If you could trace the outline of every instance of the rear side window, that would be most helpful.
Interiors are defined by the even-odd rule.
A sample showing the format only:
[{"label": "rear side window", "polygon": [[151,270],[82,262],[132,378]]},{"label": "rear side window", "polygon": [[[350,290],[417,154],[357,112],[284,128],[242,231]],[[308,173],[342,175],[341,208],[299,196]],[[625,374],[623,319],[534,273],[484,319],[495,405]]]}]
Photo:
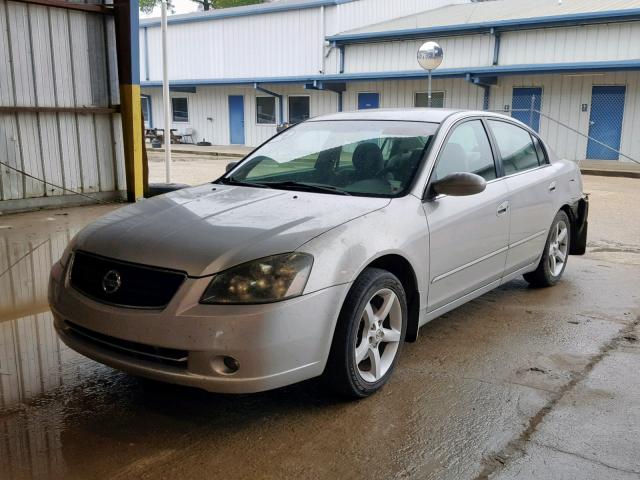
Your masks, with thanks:
[{"label": "rear side window", "polygon": [[488,120],[491,129],[496,141],[498,149],[500,153],[505,174],[508,175],[528,170],[539,166],[538,155],[529,132],[513,124],[501,121]]},{"label": "rear side window", "polygon": [[471,120],[456,126],[441,151],[435,171],[435,179],[441,179],[452,173],[462,172],[474,173],[481,176],[488,181],[496,178],[495,166],[491,147],[485,130],[480,120]]}]

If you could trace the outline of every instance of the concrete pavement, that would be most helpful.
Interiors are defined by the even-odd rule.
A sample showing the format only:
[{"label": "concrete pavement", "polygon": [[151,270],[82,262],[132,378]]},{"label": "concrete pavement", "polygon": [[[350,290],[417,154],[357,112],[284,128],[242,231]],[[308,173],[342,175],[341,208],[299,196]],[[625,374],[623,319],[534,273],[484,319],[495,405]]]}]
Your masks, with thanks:
[{"label": "concrete pavement", "polygon": [[[256,395],[225,396],[138,379],[88,360],[65,347],[55,338],[46,304],[46,284],[49,267],[77,229],[118,205],[75,208],[0,217],[0,478],[165,478],[278,479],[282,478],[339,479],[382,478],[451,479],[483,478],[514,479],[623,479],[640,477],[640,403],[639,290],[640,254],[640,190],[636,179],[585,176],[585,190],[591,192],[590,242],[586,257],[571,257],[563,282],[550,289],[534,290],[518,279],[422,327],[417,343],[406,344],[392,381],[378,394],[361,402],[342,402],[329,395],[314,381]],[[195,182],[205,182],[213,173],[207,160]],[[187,176],[190,162],[181,163]]]}]

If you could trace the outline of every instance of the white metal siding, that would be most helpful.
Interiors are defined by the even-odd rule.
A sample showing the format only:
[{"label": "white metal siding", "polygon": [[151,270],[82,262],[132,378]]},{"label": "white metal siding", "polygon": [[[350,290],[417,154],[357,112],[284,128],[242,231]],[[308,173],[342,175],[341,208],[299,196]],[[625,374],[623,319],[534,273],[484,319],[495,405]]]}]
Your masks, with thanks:
[{"label": "white metal siding", "polygon": [[[345,49],[345,73],[399,71],[420,70],[416,57],[417,50],[426,39],[421,40],[399,41],[348,45]],[[488,35],[478,35],[441,38],[437,40],[444,50],[443,62],[439,68],[443,69],[450,68],[488,66],[492,64],[494,37]]]},{"label": "white metal siding", "polygon": [[[626,92],[620,150],[633,158],[640,159],[640,138],[637,134],[640,130],[640,72],[615,72],[603,74],[566,75],[545,75],[506,77],[499,79],[498,86],[492,88],[490,108],[499,110],[512,103],[512,92],[514,87],[543,87],[540,126],[540,134],[556,152],[561,157],[572,159],[584,159],[588,141],[586,137],[561,126],[557,122],[547,119],[544,115],[566,124],[586,134],[589,130],[589,123],[592,89],[593,85],[626,85]],[[588,111],[581,112],[581,104],[588,104]],[[621,156],[620,161],[626,161]]]},{"label": "white metal siding", "polygon": [[[276,133],[276,125],[256,124],[256,97],[267,95],[247,86],[198,86],[196,94],[171,92],[171,97],[188,97],[189,123],[172,123],[172,128],[176,128],[180,132],[192,127],[195,131],[194,140],[199,141],[204,139],[214,144],[227,145],[230,141],[228,95],[244,95],[245,133],[245,141],[247,145],[258,145],[272,136]],[[327,91],[306,90],[300,85],[265,85],[265,88],[284,95],[284,109],[286,116],[288,106],[287,95],[310,95],[310,115],[314,116],[337,111],[337,94]],[[164,118],[162,104],[162,93],[160,88],[144,88],[143,93],[151,96],[153,126],[157,128],[164,128]],[[276,111],[279,111],[276,99]]]},{"label": "white metal siding", "polygon": [[505,65],[516,64],[558,63],[571,62],[606,61],[640,59],[640,22],[628,22],[597,25],[593,25],[507,32],[502,34],[499,63]]},{"label": "white metal siding", "polygon": [[[113,40],[113,21],[101,15],[0,0],[0,106],[49,107],[106,107],[118,101],[113,84],[117,83],[114,60],[107,55],[108,45]],[[36,177],[75,191],[84,192],[110,192],[124,189],[123,167],[118,164],[123,158],[116,150],[122,148],[119,115],[21,112],[0,114],[0,160]],[[0,166],[0,200],[15,200],[60,195],[69,193]]]},{"label": "white metal siding", "polygon": [[[323,67],[320,56],[325,44],[324,37],[343,30],[438,7],[453,3],[461,3],[469,0],[361,0],[354,2],[324,8],[326,32],[322,33],[321,8],[313,8],[197,22],[170,24],[168,30],[168,58],[170,79],[197,79],[269,77],[319,74]],[[147,27],[149,66],[149,79],[161,80],[161,31],[159,26]],[[141,66],[141,78],[146,79],[144,40],[144,25],[140,31]],[[337,73],[336,52],[329,52],[324,71],[330,73]]]}]

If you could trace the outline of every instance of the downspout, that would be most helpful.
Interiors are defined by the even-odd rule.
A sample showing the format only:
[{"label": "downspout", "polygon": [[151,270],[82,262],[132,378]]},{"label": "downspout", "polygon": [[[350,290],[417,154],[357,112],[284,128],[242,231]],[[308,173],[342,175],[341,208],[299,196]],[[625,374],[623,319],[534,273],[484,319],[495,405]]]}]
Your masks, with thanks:
[{"label": "downspout", "polygon": [[500,45],[501,37],[499,32],[498,32],[493,28],[491,28],[491,33],[494,37],[494,45],[493,60],[493,64],[494,66],[499,64]]},{"label": "downspout", "polygon": [[144,30],[144,56],[145,74],[145,78],[148,82],[150,80],[149,65],[149,56],[148,33],[148,29],[145,25]]},{"label": "downspout", "polygon": [[277,98],[279,105],[279,115],[280,125],[288,123],[284,115],[283,95],[273,92],[262,87],[256,82],[254,85],[254,89],[256,90]]},{"label": "downspout", "polygon": [[339,52],[339,72],[340,74],[344,73],[345,67],[345,46],[342,44],[338,46]]},{"label": "downspout", "polygon": [[320,22],[319,27],[321,43],[320,42],[319,57],[319,73],[323,74],[325,70],[325,47],[326,27],[325,8],[323,4],[319,9],[320,17]]}]

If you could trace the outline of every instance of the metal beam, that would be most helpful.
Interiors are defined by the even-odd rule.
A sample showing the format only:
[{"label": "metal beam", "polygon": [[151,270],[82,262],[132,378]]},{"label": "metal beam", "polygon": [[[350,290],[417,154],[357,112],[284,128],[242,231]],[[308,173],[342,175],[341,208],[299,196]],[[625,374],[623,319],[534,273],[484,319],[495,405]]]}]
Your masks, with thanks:
[{"label": "metal beam", "polygon": [[120,112],[120,106],[104,107],[58,107],[24,106],[0,106],[0,113],[63,113],[86,114],[111,114]]},{"label": "metal beam", "polygon": [[34,4],[51,7],[95,13],[112,15],[114,12],[113,8],[110,6],[99,4],[75,3],[62,0],[9,0],[14,2]]}]

